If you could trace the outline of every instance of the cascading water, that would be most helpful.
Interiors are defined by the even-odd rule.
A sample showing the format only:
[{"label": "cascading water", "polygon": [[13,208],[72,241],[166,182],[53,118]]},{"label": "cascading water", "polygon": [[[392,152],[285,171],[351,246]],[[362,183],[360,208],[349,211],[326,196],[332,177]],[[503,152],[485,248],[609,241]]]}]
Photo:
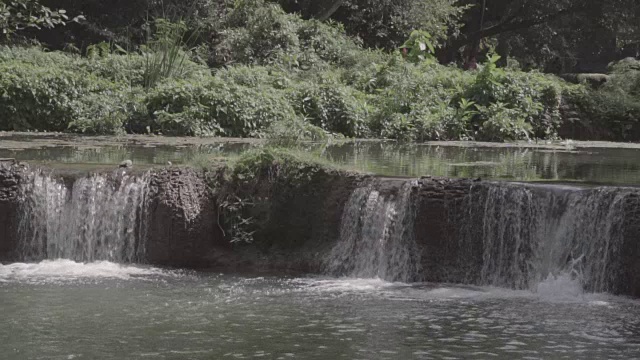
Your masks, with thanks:
[{"label": "cascading water", "polygon": [[415,280],[419,273],[419,254],[414,240],[413,225],[415,218],[415,211],[411,197],[412,183],[405,183],[397,194],[389,194],[385,195],[373,185],[356,189],[352,194],[343,212],[341,226],[340,239],[329,255],[327,272],[336,276],[345,276],[361,278],[379,278],[390,281],[401,281],[406,282]]},{"label": "cascading water", "polygon": [[625,204],[632,198],[637,198],[640,193],[639,189],[625,188],[605,188],[589,189],[567,188],[555,186],[536,186],[517,184],[492,184],[473,187],[468,199],[465,221],[468,230],[461,241],[482,241],[484,250],[481,273],[482,284],[537,290],[544,281],[567,279],[580,282],[587,290],[599,292],[611,291],[618,277],[620,253],[624,239],[624,226],[628,213]]},{"label": "cascading water", "polygon": [[45,173],[33,172],[21,186],[21,212],[19,230],[21,256],[23,260],[64,259],[87,262],[101,260],[129,263],[143,259],[146,227],[146,203],[148,196],[148,176],[134,176],[126,174],[111,176],[97,174],[76,180],[70,188]]}]

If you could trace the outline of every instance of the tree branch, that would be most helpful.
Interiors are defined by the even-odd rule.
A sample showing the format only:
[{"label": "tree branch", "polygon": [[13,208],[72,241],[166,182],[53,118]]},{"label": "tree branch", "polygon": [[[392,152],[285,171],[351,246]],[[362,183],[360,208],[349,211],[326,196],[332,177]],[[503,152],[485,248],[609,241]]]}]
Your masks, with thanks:
[{"label": "tree branch", "polygon": [[506,20],[495,25],[475,32],[466,36],[460,38],[451,44],[452,48],[458,49],[466,45],[478,40],[508,32],[529,28],[538,25],[546,23],[568,14],[584,10],[584,6],[580,5],[576,5],[545,16],[518,21],[514,21],[517,16],[509,16]]}]

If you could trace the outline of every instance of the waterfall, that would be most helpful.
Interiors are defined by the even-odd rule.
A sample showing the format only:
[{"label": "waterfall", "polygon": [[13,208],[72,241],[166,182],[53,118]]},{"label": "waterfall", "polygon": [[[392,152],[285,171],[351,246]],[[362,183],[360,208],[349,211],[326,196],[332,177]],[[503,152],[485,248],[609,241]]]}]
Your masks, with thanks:
[{"label": "waterfall", "polygon": [[29,261],[60,258],[86,262],[105,260],[117,262],[134,262],[144,258],[144,241],[146,237],[146,206],[148,187],[148,176],[135,176],[122,173],[111,175],[103,175],[97,174],[77,179],[70,187],[47,174],[37,171],[30,174],[21,185],[21,201],[19,231],[20,250],[22,259]]},{"label": "waterfall", "polygon": [[401,281],[406,282],[415,280],[419,272],[419,254],[414,240],[413,225],[415,218],[415,211],[412,200],[412,183],[406,183],[399,189],[397,194],[384,194],[374,185],[358,188],[353,192],[344,209],[341,222],[340,239],[331,252],[328,259],[327,272],[335,276],[345,276],[361,278],[379,278],[390,281]]},{"label": "waterfall", "polygon": [[564,276],[579,281],[587,290],[599,292],[611,291],[618,278],[620,253],[624,239],[624,225],[629,215],[626,205],[640,194],[639,189],[627,188],[607,188],[585,189],[550,186],[541,186],[517,184],[492,184],[473,186],[466,207],[469,211],[464,218],[466,229],[462,242],[482,241],[484,251],[482,260],[481,283],[489,285],[535,290],[543,281]]}]

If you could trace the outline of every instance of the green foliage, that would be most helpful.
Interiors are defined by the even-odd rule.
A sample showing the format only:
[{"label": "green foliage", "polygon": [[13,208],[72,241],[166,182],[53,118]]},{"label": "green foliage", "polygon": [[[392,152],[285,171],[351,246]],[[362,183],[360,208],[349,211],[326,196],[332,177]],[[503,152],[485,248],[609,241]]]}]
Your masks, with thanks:
[{"label": "green foliage", "polygon": [[[263,0],[236,0],[224,15],[216,11],[195,21],[209,31],[203,34],[194,30],[194,22],[156,20],[149,25],[155,32],[146,45],[124,49],[115,42],[98,42],[72,54],[44,51],[38,48],[0,47],[0,115],[0,128],[48,131],[75,131],[89,133],[147,132],[174,135],[205,136],[266,137],[271,144],[295,146],[302,141],[316,141],[335,136],[388,138],[406,141],[448,140],[485,140],[556,139],[568,109],[573,106],[583,122],[606,130],[610,137],[630,139],[640,135],[636,130],[639,117],[640,69],[635,59],[613,64],[611,80],[595,92],[581,85],[571,86],[552,76],[500,67],[500,56],[491,54],[477,71],[464,71],[454,66],[439,66],[433,55],[442,43],[442,32],[428,24],[403,33],[402,51],[364,50],[359,41],[345,35],[351,24],[305,20]],[[423,5],[409,0],[385,0],[378,4],[360,0],[346,2],[336,16],[340,17],[356,3],[393,8],[390,16],[405,15],[381,22],[407,30],[405,10]],[[222,67],[212,70],[191,60],[200,57]],[[447,0],[423,1],[447,8],[452,4]],[[379,38],[396,39],[396,35],[381,34]],[[188,49],[199,41],[199,50]],[[452,11],[447,21],[456,17]]]},{"label": "green foliage", "polygon": [[301,22],[298,28],[297,33],[300,43],[302,53],[315,53],[320,59],[329,63],[345,65],[352,65],[350,57],[354,55],[353,53],[362,51],[353,40],[346,35],[344,28],[341,24],[330,22],[328,24],[315,20]]},{"label": "green foliage", "polygon": [[476,105],[478,111],[472,121],[478,139],[493,141],[500,139],[513,140],[536,138],[555,138],[561,121],[559,111],[563,82],[555,78],[534,72],[527,73],[516,71],[499,69],[496,65],[500,57],[496,55],[489,55],[487,61],[477,75],[473,85],[466,91],[465,98],[471,99]]},{"label": "green foliage", "polygon": [[[449,0],[345,0],[337,12],[332,15],[332,19],[344,25],[346,32],[350,35],[362,39],[366,47],[375,48],[396,49],[405,41],[408,34],[417,29],[422,29],[433,35],[435,43],[441,42],[448,36],[458,34],[458,20],[464,8],[457,5],[457,1]],[[307,17],[315,17],[318,5],[328,1],[312,0],[279,0],[285,8],[302,13]]]},{"label": "green foliage", "polygon": [[101,42],[96,44],[90,45],[86,48],[86,54],[87,58],[93,59],[100,58],[105,58],[112,54],[128,55],[128,52],[117,44],[112,44],[105,42]]},{"label": "green foliage", "polygon": [[332,136],[322,129],[307,122],[302,119],[296,118],[290,118],[292,119],[281,120],[273,122],[265,131],[265,136],[268,145],[287,148],[294,148],[300,146],[302,142],[309,141],[326,141]]},{"label": "green foliage", "polygon": [[296,31],[301,20],[295,16],[285,14],[281,8],[274,4],[265,4],[263,0],[237,0],[223,22],[222,40],[216,50],[216,62],[222,64],[236,62],[247,64],[266,64],[273,63],[280,54],[290,52],[299,47],[299,41]]},{"label": "green foliage", "polygon": [[286,198],[290,193],[289,189],[307,185],[316,177],[334,169],[332,164],[307,152],[278,148],[266,147],[245,152],[235,159],[225,171],[225,180],[214,186],[222,218],[220,224],[227,238],[233,243],[249,243],[254,241],[254,235],[268,220],[271,213],[270,207],[277,203],[278,199]]},{"label": "green foliage", "polygon": [[117,89],[109,82],[88,73],[81,73],[53,67],[39,67],[29,64],[14,61],[0,63],[0,130],[34,130],[63,131],[71,129],[82,130],[92,130],[87,124],[81,128],[74,127],[88,118],[93,122],[105,122],[98,128],[102,132],[111,133],[120,132],[126,115],[119,109],[109,107],[117,102]]},{"label": "green foliage", "polygon": [[[0,30],[7,38],[18,32],[27,29],[51,29],[57,26],[66,25],[69,19],[65,10],[61,9],[57,10],[53,10],[48,7],[44,6],[37,0],[3,0],[0,4]],[[70,21],[78,21],[83,19],[83,17],[76,17]]]},{"label": "green foliage", "polygon": [[377,84],[379,94],[375,98],[377,110],[372,118],[371,127],[374,133],[384,137],[410,141],[439,140],[461,139],[466,137],[466,123],[468,116],[457,110],[456,105],[464,88],[468,87],[472,81],[472,75],[453,68],[426,63],[416,65],[396,59],[392,59],[386,64],[378,69],[372,82]]},{"label": "green foliage", "polygon": [[640,61],[632,58],[628,58],[614,64],[610,65],[611,76],[609,81],[604,86],[604,91],[621,92],[639,98],[640,98]]},{"label": "green foliage", "polygon": [[637,140],[640,136],[640,99],[630,94],[623,89],[610,86],[595,90],[580,86],[567,88],[563,94],[567,103],[571,105],[576,112],[575,116],[581,126],[586,129],[590,139],[613,139],[621,141]]},{"label": "green foliage", "polygon": [[180,78],[186,77],[189,73],[189,55],[186,47],[192,42],[193,34],[187,38],[187,27],[184,22],[173,23],[165,19],[160,18],[155,20],[155,33],[143,48],[143,55],[145,58],[145,65],[143,74],[144,80],[144,88],[151,88],[156,86],[159,81],[173,77]]},{"label": "green foliage", "polygon": [[295,186],[301,182],[309,179],[311,174],[321,171],[335,169],[333,164],[326,160],[307,152],[275,147],[267,147],[245,152],[232,163],[230,175],[231,179],[236,182],[248,184],[258,182],[269,179],[274,179],[273,173],[278,172],[278,180]]},{"label": "green foliage", "polygon": [[353,89],[343,85],[334,83],[316,84],[318,83],[306,83],[297,90],[295,96],[295,101],[296,111],[309,120],[312,124],[330,132],[342,134],[349,137],[360,137],[366,134],[366,130],[365,123],[368,116],[368,107],[364,95]]},{"label": "green foliage", "polygon": [[434,52],[436,51],[432,42],[432,36],[427,32],[419,30],[414,30],[411,34],[409,38],[401,47],[402,50],[406,55],[407,60],[416,63],[422,61],[435,61]]},{"label": "green foliage", "polygon": [[296,117],[293,109],[287,100],[283,92],[272,88],[263,86],[249,87],[214,78],[198,83],[179,81],[168,81],[161,84],[150,92],[146,99],[147,108],[150,114],[154,114],[154,121],[151,126],[153,132],[159,131],[165,134],[202,136],[207,135],[232,136],[237,137],[261,136],[263,132],[272,122],[280,120],[291,120]]}]

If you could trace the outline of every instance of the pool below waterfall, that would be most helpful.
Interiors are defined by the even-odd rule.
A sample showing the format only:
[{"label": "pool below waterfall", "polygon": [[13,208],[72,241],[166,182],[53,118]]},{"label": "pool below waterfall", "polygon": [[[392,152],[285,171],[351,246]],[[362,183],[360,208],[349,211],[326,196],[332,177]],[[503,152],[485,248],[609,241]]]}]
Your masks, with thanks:
[{"label": "pool below waterfall", "polygon": [[[216,189],[238,188],[229,175],[213,182],[197,169],[165,162],[188,162],[201,155],[234,154],[256,143],[230,143],[176,144],[103,144],[99,138],[87,149],[72,145],[73,140],[43,137],[32,146],[12,147],[20,138],[0,139],[0,156],[31,161],[31,166],[0,158],[0,359],[611,359],[640,359],[640,186],[640,148],[575,148],[570,144],[528,148],[523,146],[403,145],[374,142],[335,144],[320,150],[323,156],[381,176],[330,169],[304,173],[293,187],[272,161],[257,186],[248,190],[255,201],[240,220],[255,221],[251,241],[231,243],[228,232],[234,218],[222,209],[241,197],[219,199]],[[134,159],[134,169],[115,167],[123,157]],[[459,180],[426,175],[483,177]]]},{"label": "pool below waterfall", "polygon": [[420,283],[409,284],[370,279],[244,275],[227,275],[120,265],[108,262],[84,264],[65,260],[0,266],[0,302],[3,315],[0,319],[0,350],[3,359],[213,359],[221,358],[384,359],[631,359],[640,356],[640,302],[603,294],[585,294],[567,278],[547,279],[534,291],[517,291],[498,288]]}]

